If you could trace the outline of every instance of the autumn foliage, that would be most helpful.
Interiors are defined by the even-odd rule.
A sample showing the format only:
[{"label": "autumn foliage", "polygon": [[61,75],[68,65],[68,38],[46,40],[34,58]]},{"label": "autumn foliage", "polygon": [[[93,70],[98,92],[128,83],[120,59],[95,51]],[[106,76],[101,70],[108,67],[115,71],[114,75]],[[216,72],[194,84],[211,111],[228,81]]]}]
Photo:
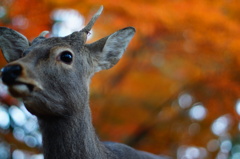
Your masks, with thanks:
[{"label": "autumn foliage", "polygon": [[[112,70],[102,71],[93,77],[91,85],[91,95],[90,104],[92,109],[94,125],[101,139],[126,143],[138,149],[149,151],[158,154],[163,154],[179,158],[192,149],[205,153],[205,155],[196,157],[211,159],[223,155],[234,158],[240,143],[239,129],[240,107],[239,103],[240,89],[240,1],[234,0],[191,0],[160,0],[156,1],[142,0],[133,1],[127,0],[123,1],[93,0],[18,0],[14,1],[2,0],[0,4],[0,16],[1,8],[5,10],[4,15],[0,17],[0,25],[12,28],[32,39],[45,30],[51,30],[55,22],[51,16],[53,11],[57,9],[75,9],[88,20],[101,4],[105,10],[93,28],[94,33],[90,41],[96,40],[124,27],[131,26],[135,27],[137,32],[121,61]],[[29,151],[38,152],[37,148],[28,148],[23,144],[11,138],[11,132],[0,134],[0,139],[16,144],[17,148]],[[0,97],[2,106],[16,104],[16,100],[12,100],[8,95]],[[1,54],[0,68],[7,64]],[[231,143],[226,149],[226,142]],[[194,158],[194,152],[190,157]]]}]

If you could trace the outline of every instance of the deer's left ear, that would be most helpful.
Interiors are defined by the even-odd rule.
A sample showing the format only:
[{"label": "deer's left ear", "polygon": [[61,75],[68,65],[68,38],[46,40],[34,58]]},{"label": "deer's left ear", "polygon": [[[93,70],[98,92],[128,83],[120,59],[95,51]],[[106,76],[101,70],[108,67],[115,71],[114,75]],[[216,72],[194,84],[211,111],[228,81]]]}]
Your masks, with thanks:
[{"label": "deer's left ear", "polygon": [[89,49],[91,53],[91,57],[93,58],[93,63],[95,71],[96,72],[100,71],[101,70],[108,69],[115,65],[120,59],[133,36],[135,32],[135,29],[132,27],[127,27],[129,28],[125,28],[114,33],[109,36],[99,40],[91,44],[86,45]]},{"label": "deer's left ear", "polygon": [[0,27],[0,48],[2,51],[4,56],[8,63],[9,62],[14,61],[20,58],[21,57],[24,50],[29,47],[29,43],[26,37],[18,32],[8,28],[4,27]]}]

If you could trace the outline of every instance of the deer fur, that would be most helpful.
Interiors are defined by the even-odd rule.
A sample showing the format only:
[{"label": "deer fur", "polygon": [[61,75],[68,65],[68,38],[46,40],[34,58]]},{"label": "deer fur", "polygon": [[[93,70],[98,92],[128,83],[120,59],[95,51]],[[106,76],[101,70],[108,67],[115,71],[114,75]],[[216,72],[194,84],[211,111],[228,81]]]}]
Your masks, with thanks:
[{"label": "deer fur", "polygon": [[1,76],[3,83],[7,85],[10,93],[14,96],[22,99],[27,109],[33,114],[37,116],[43,139],[43,153],[45,159],[161,159],[162,157],[145,152],[136,150],[123,144],[110,142],[100,142],[94,130],[92,123],[91,113],[89,105],[89,86],[90,80],[94,73],[104,69],[108,69],[115,65],[119,60],[133,36],[136,30],[132,27],[127,27],[95,42],[90,44],[86,44],[87,36],[97,18],[101,13],[103,8],[101,7],[91,20],[86,27],[65,37],[56,37],[46,38],[45,35],[49,32],[43,32],[30,43],[25,36],[11,29],[4,27],[0,27],[0,47],[6,60],[9,64],[2,69]]}]

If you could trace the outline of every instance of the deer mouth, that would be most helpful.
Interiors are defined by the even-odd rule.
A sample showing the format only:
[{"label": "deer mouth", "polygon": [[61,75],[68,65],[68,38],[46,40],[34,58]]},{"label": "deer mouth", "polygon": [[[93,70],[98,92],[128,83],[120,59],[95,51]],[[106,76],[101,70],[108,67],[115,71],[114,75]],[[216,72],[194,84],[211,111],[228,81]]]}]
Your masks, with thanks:
[{"label": "deer mouth", "polygon": [[34,85],[26,83],[21,82],[17,82],[12,86],[15,87],[17,90],[19,87],[20,91],[22,89],[24,89],[22,90],[27,89],[31,92],[33,91],[34,87]]},{"label": "deer mouth", "polygon": [[12,83],[14,84],[8,85],[8,89],[10,93],[12,96],[20,98],[25,97],[31,95],[31,93],[37,90],[41,89],[42,88],[38,85],[40,84],[35,83],[25,82],[15,81],[17,82]]},{"label": "deer mouth", "polygon": [[33,92],[34,89],[34,85],[20,82],[17,82],[12,85],[8,85],[8,88],[11,95],[15,97],[22,97],[27,96],[32,92]]}]

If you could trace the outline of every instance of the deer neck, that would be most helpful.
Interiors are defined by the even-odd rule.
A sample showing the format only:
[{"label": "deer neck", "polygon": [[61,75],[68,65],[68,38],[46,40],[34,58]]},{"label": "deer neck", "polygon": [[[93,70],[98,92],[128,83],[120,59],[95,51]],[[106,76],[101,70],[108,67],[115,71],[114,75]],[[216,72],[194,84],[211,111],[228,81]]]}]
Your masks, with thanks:
[{"label": "deer neck", "polygon": [[104,158],[104,151],[105,153],[104,147],[99,140],[96,135],[91,121],[91,114],[89,106],[85,105],[81,111],[72,115],[67,117],[51,118],[39,118],[40,130],[41,128],[43,139],[43,145],[44,157],[45,159],[62,158],[81,159]]}]

